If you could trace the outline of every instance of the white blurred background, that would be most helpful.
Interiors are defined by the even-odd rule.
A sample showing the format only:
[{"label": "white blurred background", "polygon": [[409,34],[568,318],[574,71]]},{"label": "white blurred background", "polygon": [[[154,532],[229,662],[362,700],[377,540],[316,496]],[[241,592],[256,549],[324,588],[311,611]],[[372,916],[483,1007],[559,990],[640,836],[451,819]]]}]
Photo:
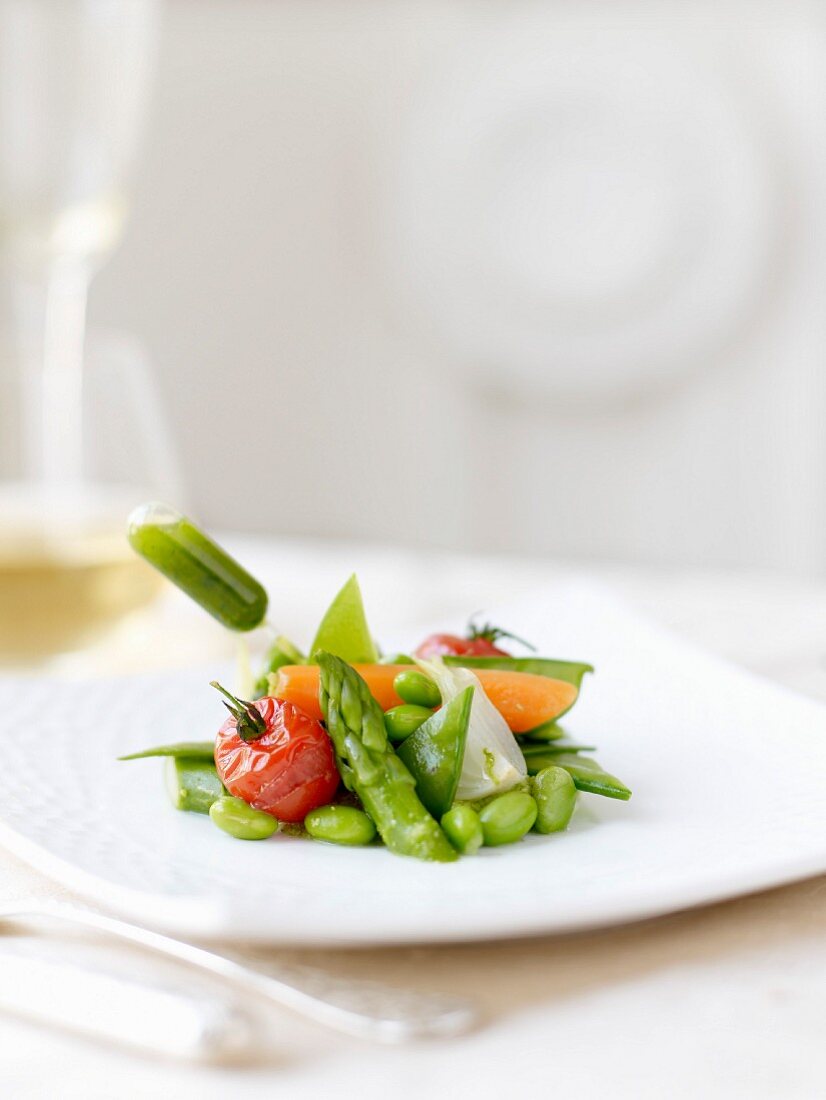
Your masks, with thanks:
[{"label": "white blurred background", "polygon": [[569,3],[552,0],[168,0],[164,8],[156,79],[123,243],[91,285],[90,330],[128,333],[145,347],[177,438],[191,511],[213,527],[272,533],[365,538],[417,546],[516,551],[572,559],[766,567],[815,574],[826,566],[826,478],[824,354],[826,39],[823,6],[798,2]]}]

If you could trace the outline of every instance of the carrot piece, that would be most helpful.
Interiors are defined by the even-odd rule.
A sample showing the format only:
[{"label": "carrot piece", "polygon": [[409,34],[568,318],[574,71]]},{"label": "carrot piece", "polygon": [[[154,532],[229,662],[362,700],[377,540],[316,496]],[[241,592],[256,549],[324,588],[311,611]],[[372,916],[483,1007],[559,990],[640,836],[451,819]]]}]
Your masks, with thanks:
[{"label": "carrot piece", "polygon": [[[514,733],[522,733],[552,720],[566,711],[574,702],[578,693],[577,688],[569,683],[534,674],[507,670],[474,669],[484,690]],[[293,703],[311,717],[318,719],[322,717],[318,698],[319,669],[312,665],[289,665],[280,667],[274,694],[277,698]],[[387,710],[402,703],[393,686],[396,675],[411,666],[399,665],[357,664],[355,668],[364,679],[382,709]]]}]

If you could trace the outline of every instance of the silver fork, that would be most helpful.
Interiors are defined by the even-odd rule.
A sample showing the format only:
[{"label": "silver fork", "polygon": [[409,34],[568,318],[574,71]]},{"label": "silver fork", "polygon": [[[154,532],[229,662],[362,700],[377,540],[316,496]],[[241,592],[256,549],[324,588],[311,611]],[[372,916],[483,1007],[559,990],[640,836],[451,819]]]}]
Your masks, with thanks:
[{"label": "silver fork", "polygon": [[448,1037],[468,1032],[477,1021],[477,1011],[469,1000],[442,994],[403,990],[372,981],[341,979],[313,967],[282,967],[281,976],[276,977],[254,970],[227,957],[118,919],[63,903],[47,902],[0,902],[0,922],[16,922],[28,918],[53,918],[69,924],[97,930],[168,957],[223,979],[238,989],[294,1011],[315,1022],[346,1034],[383,1043],[402,1043],[421,1038]]}]

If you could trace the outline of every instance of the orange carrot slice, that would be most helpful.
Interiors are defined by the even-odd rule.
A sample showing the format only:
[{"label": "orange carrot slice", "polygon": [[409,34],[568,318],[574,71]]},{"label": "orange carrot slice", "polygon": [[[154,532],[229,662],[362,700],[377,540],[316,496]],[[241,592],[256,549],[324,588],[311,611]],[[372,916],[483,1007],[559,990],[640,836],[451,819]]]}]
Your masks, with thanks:
[{"label": "orange carrot slice", "polygon": [[[577,688],[569,683],[534,674],[507,670],[474,669],[485,692],[514,733],[523,733],[558,717],[572,705],[578,694]],[[281,666],[273,695],[278,698],[293,703],[311,717],[322,718],[318,697],[319,683],[319,668],[312,665]],[[356,664],[355,668],[363,678],[382,709],[387,710],[403,702],[392,687],[396,675],[411,666],[404,665]]]}]

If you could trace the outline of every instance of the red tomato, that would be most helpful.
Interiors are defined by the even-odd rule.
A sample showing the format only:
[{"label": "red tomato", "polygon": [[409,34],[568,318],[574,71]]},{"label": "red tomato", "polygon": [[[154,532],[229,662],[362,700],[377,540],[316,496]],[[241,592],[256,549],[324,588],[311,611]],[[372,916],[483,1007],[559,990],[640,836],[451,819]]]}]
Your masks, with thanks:
[{"label": "red tomato", "polygon": [[269,813],[284,822],[301,822],[310,811],[329,802],[337,790],[339,779],[332,743],[321,723],[309,717],[294,704],[266,696],[251,703],[265,721],[265,731],[254,740],[245,741],[238,734],[236,717],[228,718],[216,737],[215,760],[218,773],[224,785],[232,795],[242,798],[255,808]]},{"label": "red tomato", "polygon": [[430,636],[415,650],[415,656],[423,659],[439,655],[472,656],[510,656],[507,652],[496,646],[488,637],[481,635],[465,638],[451,634],[438,633]]}]

